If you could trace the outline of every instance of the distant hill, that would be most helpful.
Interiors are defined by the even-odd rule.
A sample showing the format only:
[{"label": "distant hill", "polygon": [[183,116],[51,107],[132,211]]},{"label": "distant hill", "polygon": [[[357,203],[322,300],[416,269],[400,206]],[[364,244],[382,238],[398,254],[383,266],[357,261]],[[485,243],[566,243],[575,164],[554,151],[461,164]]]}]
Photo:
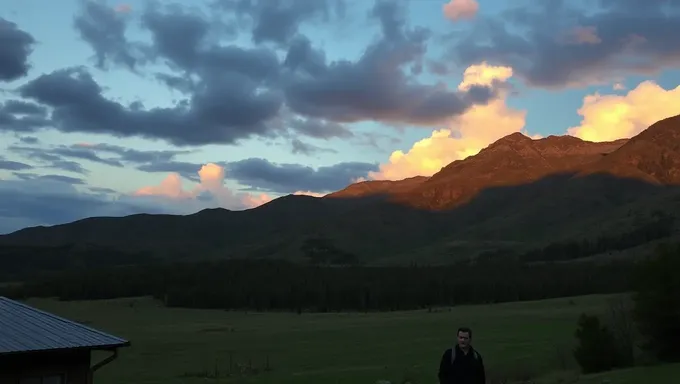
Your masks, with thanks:
[{"label": "distant hill", "polygon": [[496,249],[530,249],[558,241],[621,233],[649,222],[661,212],[677,216],[680,210],[680,115],[657,122],[632,139],[600,143],[587,142],[571,136],[554,136],[533,140],[519,133],[511,134],[493,143],[476,155],[449,164],[431,177],[415,177],[399,181],[363,181],[321,198],[289,195],[247,211],[207,210],[185,216],[139,214],[120,218],[90,218],[57,226],[28,228],[0,237],[0,246],[62,246],[101,247],[131,252],[143,251],[158,257],[172,259],[223,258],[279,258],[306,261],[311,255],[372,263],[405,263],[415,261],[430,263],[447,263]]}]

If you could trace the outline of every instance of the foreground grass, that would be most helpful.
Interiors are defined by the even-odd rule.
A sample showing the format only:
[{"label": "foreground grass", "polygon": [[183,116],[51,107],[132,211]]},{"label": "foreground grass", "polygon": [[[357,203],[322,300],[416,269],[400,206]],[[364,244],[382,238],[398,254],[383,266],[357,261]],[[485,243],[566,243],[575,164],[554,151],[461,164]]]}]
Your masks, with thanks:
[{"label": "foreground grass", "polygon": [[[573,381],[549,376],[550,372],[576,370],[571,354],[577,317],[582,312],[598,313],[605,310],[608,296],[588,296],[577,298],[452,308],[434,312],[422,311],[362,314],[272,314],[163,308],[147,298],[88,302],[60,302],[49,300],[28,300],[30,304],[129,339],[133,347],[122,350],[119,359],[97,372],[96,380],[98,384],[187,383],[223,382],[236,383],[373,383],[382,379],[400,383],[408,379],[413,383],[436,383],[436,372],[441,353],[453,344],[456,328],[461,325],[473,327],[474,343],[483,355],[490,377],[520,380],[544,375],[544,384]],[[670,383],[671,374],[680,375],[680,365],[654,368],[639,368],[628,374],[610,373],[612,384]],[[225,375],[247,367],[262,369],[268,364],[272,370],[249,375]],[[605,376],[580,378],[579,383],[600,383]],[[648,380],[647,372],[660,372],[654,380]]]}]

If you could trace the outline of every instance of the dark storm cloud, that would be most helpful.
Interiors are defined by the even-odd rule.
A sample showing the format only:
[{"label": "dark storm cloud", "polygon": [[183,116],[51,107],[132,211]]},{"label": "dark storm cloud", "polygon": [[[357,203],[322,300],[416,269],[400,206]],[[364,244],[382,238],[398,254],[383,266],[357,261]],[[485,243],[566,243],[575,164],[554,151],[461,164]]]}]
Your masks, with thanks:
[{"label": "dark storm cloud", "polygon": [[25,180],[38,180],[53,181],[73,185],[85,185],[85,181],[81,178],[77,178],[68,176],[55,174],[41,175],[29,173],[15,172],[14,171],[13,175],[20,179]]},{"label": "dark storm cloud", "polygon": [[23,156],[23,157],[35,159],[40,161],[53,163],[63,161],[64,158],[72,158],[80,160],[88,160],[94,162],[115,166],[122,167],[122,163],[114,159],[106,159],[99,156],[94,152],[84,148],[62,146],[58,146],[50,148],[45,148],[29,146],[12,145],[7,148],[7,150]]},{"label": "dark storm cloud", "polygon": [[26,144],[35,144],[39,143],[39,139],[37,137],[29,136],[23,136],[19,138],[19,140],[20,142]]},{"label": "dark storm cloud", "polygon": [[473,87],[469,93],[452,92],[436,86],[419,84],[406,69],[421,64],[426,52],[430,31],[423,28],[410,28],[406,25],[401,2],[377,1],[370,16],[380,22],[382,38],[369,46],[357,62],[342,60],[327,64],[323,52],[314,49],[308,39],[299,36],[288,52],[284,65],[295,74],[287,82],[285,89],[288,106],[296,113],[341,122],[354,122],[366,120],[411,124],[429,124],[438,123],[447,118],[462,113],[474,104],[487,102],[493,95],[490,89]]},{"label": "dark storm cloud", "polygon": [[218,0],[214,3],[221,9],[234,12],[239,16],[249,18],[252,25],[252,39],[254,43],[270,42],[285,44],[298,34],[299,28],[304,22],[319,19],[327,22],[333,16],[344,19],[346,7],[345,0]]},{"label": "dark storm cloud", "polygon": [[125,35],[126,26],[126,15],[103,3],[91,1],[81,0],[81,12],[73,19],[74,26],[83,40],[91,46],[95,53],[96,59],[96,66],[101,69],[106,68],[109,62],[114,64],[121,65],[133,70],[144,57],[142,45],[128,41]]},{"label": "dark storm cloud", "polygon": [[89,174],[89,171],[86,169],[79,163],[73,161],[65,160],[55,160],[51,162],[45,167],[49,168],[62,170],[75,173],[85,175]]},{"label": "dark storm cloud", "polygon": [[[198,174],[202,164],[188,162],[174,161],[156,161],[137,166],[137,169],[141,171],[155,173],[170,173],[175,172],[189,180],[197,182],[200,181]],[[215,163],[219,165],[224,163]]]},{"label": "dark storm cloud", "polygon": [[190,163],[185,163],[174,161],[174,157],[192,153],[192,151],[180,150],[140,150],[102,143],[96,144],[84,144],[60,145],[48,147],[15,145],[9,146],[7,150],[27,158],[34,159],[47,163],[47,167],[83,174],[89,173],[80,164],[66,159],[86,160],[97,163],[116,167],[133,166],[140,170],[150,172],[178,172],[189,179],[198,180],[197,173],[201,165]]},{"label": "dark storm cloud", "polygon": [[31,34],[22,30],[14,23],[0,17],[0,81],[11,81],[26,76],[30,68],[29,57],[32,51],[35,40]]},{"label": "dark storm cloud", "polygon": [[227,76],[209,83],[195,94],[187,104],[166,108],[145,109],[137,103],[126,106],[103,97],[101,88],[84,68],[69,68],[42,75],[21,87],[21,95],[53,108],[52,123],[63,132],[83,132],[108,134],[119,137],[138,136],[153,139],[164,139],[178,146],[221,143],[230,144],[255,135],[268,135],[266,121],[276,115],[281,104],[280,98],[269,92],[258,93],[251,83],[244,78]]},{"label": "dark storm cloud", "polygon": [[110,188],[98,187],[88,187],[89,190],[95,193],[102,194],[113,194],[117,193],[116,191]]},{"label": "dark storm cloud", "polygon": [[8,160],[4,159],[0,157],[0,170],[19,171],[31,169],[34,167],[30,165],[25,163]]},{"label": "dark storm cloud", "polygon": [[[153,162],[167,162],[180,155],[189,154],[193,152],[188,150],[140,150],[102,143],[96,144],[75,144],[68,146],[63,145],[54,147],[49,151],[58,155],[75,158],[84,159],[109,165],[121,167],[130,163],[135,164]],[[105,155],[110,157],[103,157]]]},{"label": "dark storm cloud", "polygon": [[611,80],[616,76],[634,73],[650,73],[663,68],[678,67],[680,59],[680,2],[665,0],[600,0],[596,3],[601,7],[578,8],[579,3],[562,0],[552,0],[543,2],[532,2],[528,5],[506,11],[501,18],[489,18],[480,21],[470,34],[457,41],[451,52],[457,64],[469,65],[484,60],[513,67],[515,71],[532,85],[550,87],[558,87],[573,84],[591,83],[595,81]]},{"label": "dark storm cloud", "polygon": [[324,139],[336,137],[339,138],[349,138],[355,136],[348,128],[341,124],[334,122],[313,118],[303,118],[296,116],[291,116],[285,120],[285,123],[296,132],[302,135],[319,139]]},{"label": "dark storm cloud", "polygon": [[294,139],[291,141],[292,153],[295,154],[299,154],[310,155],[318,153],[337,153],[337,151],[329,148],[325,148],[303,142],[298,139]]},{"label": "dark storm cloud", "polygon": [[19,100],[10,99],[0,104],[0,131],[27,132],[33,132],[44,127],[49,126],[48,111],[46,107],[37,104]]},{"label": "dark storm cloud", "polygon": [[287,14],[281,21],[286,27],[263,24],[257,31],[257,41],[272,40],[265,28],[290,31],[285,37],[288,49],[284,64],[280,62],[275,50],[262,46],[247,48],[224,44],[225,36],[216,15],[207,16],[196,10],[155,3],[141,13],[140,26],[150,32],[150,43],[130,42],[125,37],[126,19],[101,3],[83,2],[83,11],[74,22],[83,39],[93,48],[100,68],[109,63],[121,64],[138,72],[167,65],[171,72],[153,72],[151,76],[186,95],[185,99],[169,107],[146,108],[139,102],[127,104],[105,97],[102,88],[83,67],[62,69],[36,77],[19,89],[20,95],[38,105],[46,113],[22,116],[18,111],[0,110],[0,126],[11,131],[32,132],[51,126],[61,131],[106,134],[118,137],[138,137],[163,140],[178,146],[214,144],[235,144],[253,137],[273,138],[282,136],[289,139],[295,134],[316,138],[349,138],[353,133],[341,122],[379,121],[397,124],[431,124],[463,112],[473,104],[485,102],[494,95],[489,88],[474,88],[465,93],[451,92],[438,86],[419,84],[410,69],[421,64],[430,33],[427,29],[407,27],[404,17],[403,2],[377,1],[369,17],[381,27],[380,39],[369,46],[357,62],[343,60],[327,63],[323,52],[314,47],[296,28],[303,22],[336,13],[345,6],[331,1],[287,0],[270,2],[237,2],[233,13],[247,13],[256,19],[271,14]]},{"label": "dark storm cloud", "polygon": [[6,150],[19,155],[40,164],[40,167],[52,169],[56,169],[79,174],[85,175],[89,173],[82,165],[76,162],[68,160],[64,160],[62,156],[52,153],[46,149],[34,147],[14,145],[10,145]]},{"label": "dark storm cloud", "polygon": [[339,163],[331,166],[320,167],[316,169],[298,164],[274,164],[265,159],[257,158],[252,158],[226,164],[227,177],[237,181],[241,184],[250,186],[257,189],[281,193],[292,193],[298,191],[327,192],[342,189],[359,177],[366,177],[370,171],[378,171],[378,165],[370,163],[352,162]]}]

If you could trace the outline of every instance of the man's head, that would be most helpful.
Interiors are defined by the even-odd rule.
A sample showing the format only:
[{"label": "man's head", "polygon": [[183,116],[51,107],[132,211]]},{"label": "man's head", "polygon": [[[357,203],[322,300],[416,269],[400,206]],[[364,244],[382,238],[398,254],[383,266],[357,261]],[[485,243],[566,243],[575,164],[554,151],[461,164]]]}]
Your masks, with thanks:
[{"label": "man's head", "polygon": [[462,327],[458,329],[457,336],[457,340],[458,344],[461,349],[467,349],[471,343],[472,333],[471,329],[467,327]]}]

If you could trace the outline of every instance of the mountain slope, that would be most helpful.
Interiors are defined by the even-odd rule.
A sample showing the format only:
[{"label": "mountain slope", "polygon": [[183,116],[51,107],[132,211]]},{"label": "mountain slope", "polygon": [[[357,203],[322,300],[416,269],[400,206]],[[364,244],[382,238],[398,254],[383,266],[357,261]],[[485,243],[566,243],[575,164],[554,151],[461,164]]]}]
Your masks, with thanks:
[{"label": "mountain slope", "polygon": [[640,179],[660,185],[680,184],[680,115],[659,121],[630,140],[618,150],[583,172],[582,175],[598,173],[612,174],[621,177],[628,177]]},{"label": "mountain slope", "polygon": [[501,244],[525,248],[571,237],[594,236],[601,232],[615,232],[646,222],[657,210],[680,213],[680,193],[675,185],[680,184],[680,116],[658,122],[634,138],[605,143],[592,143],[568,136],[555,136],[534,140],[518,133],[504,137],[473,156],[450,164],[431,177],[418,177],[397,181],[371,181],[354,184],[323,198],[290,195],[247,211],[205,210],[188,216],[136,215],[120,218],[91,218],[59,226],[30,228],[0,237],[0,244],[57,246],[73,244],[102,246],[114,249],[151,252],[159,258],[269,257],[305,260],[305,243],[318,240],[367,262],[392,258],[411,260],[433,255],[447,260],[464,255],[475,254]]},{"label": "mountain slope", "polygon": [[324,197],[331,198],[344,198],[363,197],[381,195],[388,195],[407,192],[419,186],[430,178],[421,176],[417,176],[396,181],[382,180],[374,180],[358,182],[350,185],[342,190],[328,194]]},{"label": "mountain slope", "polygon": [[606,155],[619,149],[626,141],[622,140],[613,142],[599,143],[586,142],[570,136],[552,136],[542,139],[534,140],[519,133],[514,133],[499,140],[490,145],[475,156],[452,163],[415,188],[396,197],[396,201],[428,209],[444,209],[451,208],[466,202],[482,190],[492,187],[519,185],[532,182],[553,174],[576,172],[584,166],[598,162]]}]

